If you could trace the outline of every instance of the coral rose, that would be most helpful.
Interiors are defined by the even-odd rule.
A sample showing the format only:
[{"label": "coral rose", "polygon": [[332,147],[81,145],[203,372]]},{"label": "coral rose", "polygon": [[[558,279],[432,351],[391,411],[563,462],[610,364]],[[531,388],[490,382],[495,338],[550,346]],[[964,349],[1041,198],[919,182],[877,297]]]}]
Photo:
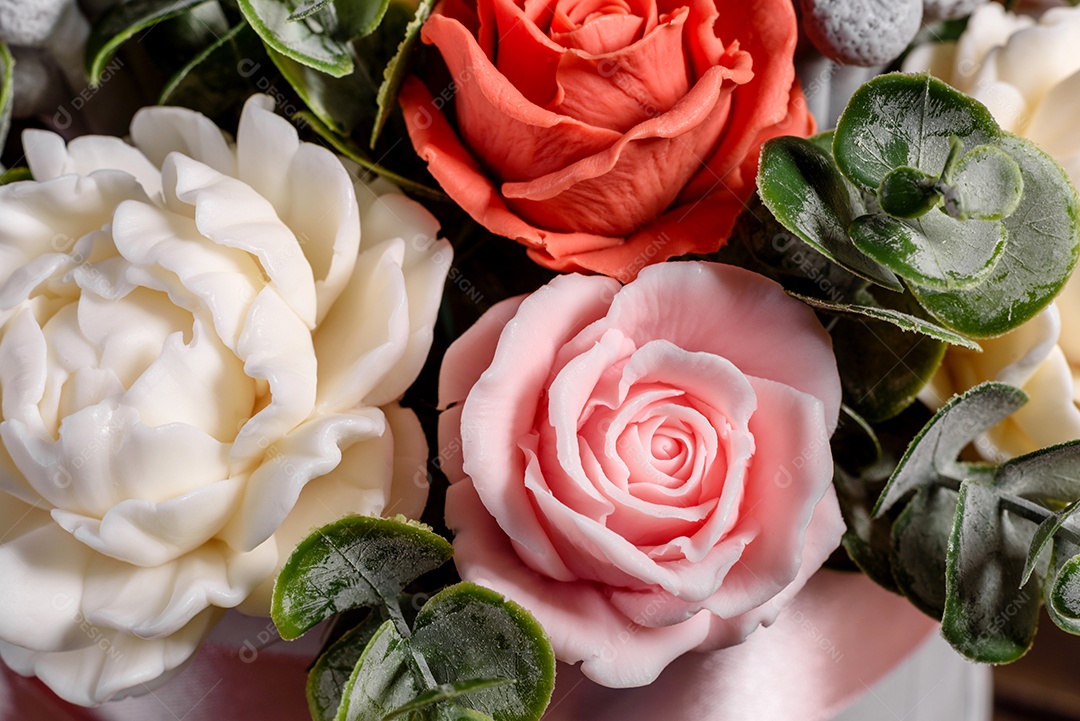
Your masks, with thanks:
[{"label": "coral rose", "polygon": [[829,338],[810,309],[787,296],[777,284],[746,270],[717,264],[681,262],[650,266],[625,288],[609,277],[562,275],[532,295],[498,303],[447,351],[440,381],[440,401],[449,406],[440,419],[441,462],[451,481],[446,504],[446,521],[455,534],[455,559],[462,577],[495,588],[528,608],[547,629],[559,660],[581,664],[585,675],[608,687],[650,684],[668,663],[686,651],[714,649],[738,643],[760,625],[771,623],[838,544],[844,528],[831,482],[833,471],[829,440],[838,418],[841,386]]},{"label": "coral rose", "polygon": [[23,140],[35,180],[0,187],[0,529],[0,657],[18,673],[36,675],[68,701],[89,705],[152,688],[187,661],[226,607],[269,613],[268,591],[278,566],[309,530],[346,512],[420,515],[428,489],[413,479],[428,453],[417,417],[397,403],[425,361],[451,253],[433,217],[417,204],[385,186],[356,185],[341,162],[326,149],[299,141],[294,126],[271,112],[273,100],[257,95],[244,108],[235,145],[205,117],[181,108],[146,108],[132,120],[133,147],[114,137],[83,136],[67,144],[52,132],[28,131]]},{"label": "coral rose", "polygon": [[[422,29],[422,39],[437,46],[454,80],[446,87],[429,87],[411,77],[400,96],[412,143],[444,190],[475,219],[491,231],[526,244],[534,260],[556,270],[590,270],[628,281],[645,266],[680,254],[713,252],[722,245],[753,189],[760,144],[779,134],[808,134],[814,125],[795,81],[793,57],[798,31],[791,0],[720,2],[716,0],[547,0],[530,4],[520,0],[443,0]],[[452,99],[456,113],[456,132],[440,109]]]}]

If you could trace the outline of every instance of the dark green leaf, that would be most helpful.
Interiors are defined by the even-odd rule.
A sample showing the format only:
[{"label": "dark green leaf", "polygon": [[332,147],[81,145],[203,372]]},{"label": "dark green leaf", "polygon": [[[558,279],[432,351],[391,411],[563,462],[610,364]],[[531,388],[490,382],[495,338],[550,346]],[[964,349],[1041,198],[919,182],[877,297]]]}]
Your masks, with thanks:
[{"label": "dark green leaf", "polygon": [[34,179],[28,167],[15,167],[2,172],[0,175],[0,186],[15,182]]},{"label": "dark green leaf", "polygon": [[[876,423],[895,416],[911,404],[941,363],[947,345],[931,337],[902,330],[892,322],[876,321],[860,314],[847,317],[838,317],[830,327],[846,403],[871,423]],[[910,315],[921,311],[911,295],[881,292],[882,297],[899,312]]]},{"label": "dark green leaf", "polygon": [[445,201],[449,200],[448,196],[439,191],[404,177],[371,161],[361,148],[352,141],[339,135],[310,113],[302,112],[297,115],[310,125],[312,129],[338,152],[359,165],[363,169],[393,182],[409,192],[415,195],[432,200]]},{"label": "dark green leaf", "polygon": [[364,111],[364,98],[372,93],[367,80],[359,70],[343,77],[334,77],[300,62],[267,46],[266,50],[276,67],[312,112],[324,124],[334,128],[335,132],[349,134],[361,121]]},{"label": "dark green leaf", "polygon": [[135,35],[167,19],[181,15],[209,0],[132,0],[114,6],[103,14],[93,27],[86,44],[85,65],[91,83],[97,85],[107,64],[122,44]]},{"label": "dark green leaf", "polygon": [[893,525],[891,536],[891,567],[896,584],[901,591],[915,606],[932,617],[940,619],[944,611],[946,594],[945,577],[948,543],[953,526],[958,498],[958,492],[941,486],[928,486],[918,490],[912,500],[898,517]]},{"label": "dark green leaf", "polygon": [[885,513],[898,501],[916,489],[937,482],[943,477],[958,482],[971,476],[971,470],[956,460],[960,452],[968,443],[1026,403],[1029,397],[1020,389],[1000,383],[983,383],[952,399],[943,406],[911,442],[874,509],[875,517]]},{"label": "dark green leaf", "polygon": [[836,163],[845,176],[869,193],[876,193],[886,176],[897,167],[912,167],[936,177],[941,173],[950,154],[950,137],[958,137],[966,151],[995,140],[1000,134],[1000,129],[987,109],[976,101],[931,76],[893,73],[876,77],[855,91],[837,123],[833,147]]},{"label": "dark green leaf", "polygon": [[304,19],[318,12],[329,4],[332,0],[315,0],[306,4],[302,3],[289,15],[288,20],[294,22]]},{"label": "dark green leaf", "polygon": [[384,77],[377,94],[377,104],[378,108],[369,144],[374,147],[396,102],[400,87],[409,69],[413,50],[419,37],[420,31],[435,4],[435,0],[420,0],[412,19],[406,27],[405,34],[398,47],[397,51],[384,70]]},{"label": "dark green leaf", "polygon": [[257,50],[261,55],[262,49],[257,37],[246,23],[242,22],[232,28],[198,54],[169,80],[163,90],[158,102],[163,105],[175,105],[192,108],[212,118],[226,112],[236,101],[238,97],[242,99],[249,93],[247,82],[242,73],[238,73],[238,63],[250,59],[249,50]]},{"label": "dark green leaf", "polygon": [[337,721],[379,721],[414,698],[424,690],[423,684],[416,677],[411,667],[412,659],[409,641],[401,636],[392,621],[386,621],[375,633],[362,655],[342,692],[342,703],[337,716]]},{"label": "dark green leaf", "polygon": [[497,721],[536,721],[542,717],[554,687],[555,659],[545,632],[530,614],[498,593],[467,583],[461,583],[444,590],[430,599],[417,616],[414,628],[413,645],[424,657],[438,683],[448,683],[471,678],[494,678],[515,679],[515,684],[479,690],[457,699],[458,704],[490,716]]},{"label": "dark green leaf", "polygon": [[856,317],[862,317],[890,323],[903,330],[924,335],[955,345],[977,351],[981,350],[978,344],[965,337],[928,320],[892,309],[879,306],[842,303],[836,303],[789,292],[790,295],[802,301],[815,309],[829,314]]},{"label": "dark green leaf", "polygon": [[938,177],[929,175],[918,169],[907,167],[900,167],[891,171],[885,176],[878,193],[878,199],[884,212],[896,218],[913,218],[921,216],[936,206],[941,199],[941,195],[937,187]]},{"label": "dark green leaf", "polygon": [[388,721],[435,704],[456,699],[467,694],[486,689],[513,684],[513,679],[471,679],[442,684],[419,694],[416,698],[384,717],[383,721]]},{"label": "dark green leaf", "polygon": [[841,542],[848,555],[858,568],[876,583],[889,590],[898,592],[892,572],[890,554],[890,535],[891,521],[885,518],[877,519],[872,518],[869,511],[882,484],[872,482],[865,478],[850,474],[838,465],[834,472],[834,483],[846,529]]},{"label": "dark green leaf", "polygon": [[286,562],[275,583],[270,614],[284,639],[296,638],[321,621],[352,608],[383,605],[397,607],[397,599],[406,584],[446,562],[452,556],[452,547],[446,540],[417,524],[382,518],[350,516],[321,528],[301,542]]},{"label": "dark green leaf", "polygon": [[993,485],[966,480],[961,486],[954,527],[949,543],[946,577],[946,599],[942,625],[942,634],[959,653],[972,660],[985,663],[1008,663],[1022,656],[1030,647],[1035,634],[1041,597],[1036,578],[1021,584],[1024,565],[1031,539],[1031,522],[1002,511],[999,492]]},{"label": "dark green leaf", "polygon": [[1080,506],[1080,498],[1047,518],[1038,526],[1031,542],[1021,581],[1026,583],[1034,571],[1037,563],[1045,550],[1050,544],[1055,535],[1064,525],[1069,518]]},{"label": "dark green leaf", "polygon": [[1064,171],[1048,156],[1028,141],[1006,134],[996,143],[1019,163],[1023,178],[1024,192],[1018,210],[1003,220],[1009,239],[1002,257],[986,280],[980,285],[960,291],[942,291],[913,287],[912,291],[927,310],[945,324],[966,335],[977,338],[991,337],[1005,333],[1023,324],[1045,307],[1059,291],[1075,265],[1080,247],[1080,236],[1076,193]]},{"label": "dark green leaf", "polygon": [[367,36],[376,30],[382,21],[390,4],[390,0],[333,0],[338,26],[335,33],[342,39],[348,39]]},{"label": "dark green leaf", "polygon": [[1069,633],[1080,635],[1080,544],[1059,534],[1053,541],[1053,549],[1050,566],[1045,578],[1044,586],[1045,602],[1048,615],[1058,627]]},{"label": "dark green leaf", "polygon": [[763,146],[758,176],[759,195],[770,212],[788,229],[819,252],[856,275],[894,290],[902,290],[901,286],[893,273],[869,259],[854,246],[847,232],[852,220],[865,213],[865,208],[856,189],[843,178],[829,154],[810,141],[794,137],[781,137],[769,141]]},{"label": "dark green leaf", "polygon": [[343,692],[353,674],[354,670],[370,640],[383,624],[384,618],[379,614],[373,612],[359,625],[342,636],[319,657],[309,673],[306,688],[309,710],[314,721],[335,721],[342,701]]},{"label": "dark green leaf", "polygon": [[239,7],[244,16],[266,44],[268,49],[286,57],[307,68],[311,68],[336,78],[345,77],[353,72],[354,64],[347,43],[331,37],[328,29],[319,25],[312,16],[295,22],[290,20],[292,3],[281,0],[238,0]]},{"label": "dark green leaf", "polygon": [[986,145],[977,147],[962,157],[955,167],[954,173],[948,182],[955,193],[946,195],[945,210],[952,216],[958,219],[1002,220],[1012,214],[1019,206],[1023,193],[1023,178],[1019,164],[1007,153],[997,146]]}]

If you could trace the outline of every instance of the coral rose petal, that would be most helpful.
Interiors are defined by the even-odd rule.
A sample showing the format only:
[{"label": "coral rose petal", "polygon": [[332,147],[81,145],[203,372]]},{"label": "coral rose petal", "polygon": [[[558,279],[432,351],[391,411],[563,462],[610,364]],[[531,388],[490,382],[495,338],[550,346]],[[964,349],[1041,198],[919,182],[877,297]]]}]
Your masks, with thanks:
[{"label": "coral rose petal", "polygon": [[479,39],[482,47],[489,43],[486,33],[488,24],[497,38],[496,46],[485,53],[494,60],[498,72],[533,105],[544,109],[557,100],[560,90],[556,81],[558,65],[565,52],[563,47],[545,34],[537,24],[549,21],[555,2],[548,0],[523,3],[524,8],[515,0],[480,0],[476,3],[479,16],[490,22],[481,24]]},{"label": "coral rose petal", "polygon": [[600,586],[586,582],[561,582],[546,578],[522,565],[498,526],[485,510],[470,482],[465,481],[454,485],[448,490],[446,503],[447,523],[455,532],[455,559],[463,578],[495,589],[523,606],[533,614],[549,634],[557,658],[569,663],[582,662],[582,671],[592,680],[609,687],[647,686],[675,658],[699,646],[708,636],[710,619],[703,614],[677,626],[655,629],[638,625],[610,604]]}]

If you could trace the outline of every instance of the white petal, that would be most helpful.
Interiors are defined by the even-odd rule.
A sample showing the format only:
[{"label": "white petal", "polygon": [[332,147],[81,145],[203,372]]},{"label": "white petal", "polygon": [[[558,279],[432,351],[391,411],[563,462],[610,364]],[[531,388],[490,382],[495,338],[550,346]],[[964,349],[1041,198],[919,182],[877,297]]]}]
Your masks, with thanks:
[{"label": "white petal", "polygon": [[1076,122],[1080,115],[1080,72],[1076,72],[1052,88],[1035,108],[1033,115],[1026,129],[1025,136],[1054,158],[1059,159],[1080,153],[1080,135],[1077,131]]},{"label": "white petal", "polygon": [[74,139],[65,146],[59,137],[46,131],[26,131],[23,137],[28,159],[35,180],[39,182],[70,174],[85,176],[100,170],[118,170],[129,174],[140,184],[148,196],[153,197],[161,192],[161,175],[159,170],[136,148],[115,137],[107,136],[84,136]]},{"label": "white petal", "polygon": [[180,631],[162,639],[143,639],[120,632],[107,632],[90,625],[86,634],[93,644],[79,650],[53,653],[34,652],[8,644],[0,644],[0,658],[19,674],[37,676],[60,697],[74,704],[92,706],[114,699],[147,691],[168,680],[167,673],[178,669],[196,650],[221,613],[209,609]]},{"label": "white petal", "polygon": [[315,352],[319,359],[318,404],[322,412],[343,411],[358,405],[370,394],[379,390],[381,384],[401,359],[407,347],[410,333],[408,297],[401,268],[404,254],[404,240],[391,240],[370,249],[361,254],[350,282],[314,335]]},{"label": "white petal", "polygon": [[0,504],[0,528],[4,529],[0,542],[0,578],[4,579],[0,592],[0,641],[42,651],[56,651],[80,648],[90,643],[78,629],[78,613],[83,592],[84,573],[94,553],[72,538],[52,522],[46,509],[24,504],[9,497],[2,497]]},{"label": "white petal", "polygon": [[[348,449],[358,444],[363,447],[386,434],[385,418],[379,409],[367,408],[353,414],[320,417],[305,424],[266,450],[266,460],[250,477],[238,515],[220,536],[239,551],[253,549],[277,532],[293,510],[305,487],[314,480],[329,483],[331,488],[360,490],[364,496],[372,487],[378,492],[372,497],[380,507],[372,510],[377,513],[385,503],[392,474],[392,446],[383,442],[374,446],[382,460],[376,461],[369,455],[359,456],[361,462],[354,463],[338,478],[322,479],[343,463],[342,449]],[[343,504],[335,499],[325,510],[315,506],[315,512],[341,515],[347,512],[363,512],[363,508]],[[303,536],[310,530],[305,520],[295,520]]]},{"label": "white petal", "polygon": [[288,172],[300,145],[296,128],[285,119],[273,113],[274,101],[266,95],[254,95],[247,100],[242,111],[237,137],[237,157],[238,171],[234,176],[247,184],[277,208],[286,204],[286,193],[289,186]]},{"label": "white petal", "polygon": [[188,109],[175,107],[147,107],[138,111],[132,121],[130,131],[133,142],[154,165],[162,167],[166,158],[170,153],[177,152],[205,164],[226,175],[235,176],[236,172],[235,154],[222,132],[214,123],[201,114]]},{"label": "white petal", "polygon": [[267,287],[254,299],[236,350],[243,361],[247,377],[265,380],[269,387],[270,403],[250,419],[240,430],[232,448],[231,456],[234,472],[262,456],[266,448],[291,431],[311,414],[315,402],[316,392],[317,362],[311,336],[304,324],[271,287]]},{"label": "white petal", "polygon": [[401,514],[409,518],[419,519],[425,508],[428,495],[428,446],[423,429],[415,413],[396,404],[390,404],[382,408],[389,424],[393,441],[394,455],[392,487],[381,515]]},{"label": "white petal", "polygon": [[180,201],[194,207],[196,224],[201,234],[218,245],[242,250],[255,256],[272,283],[309,328],[315,328],[316,302],[314,277],[296,236],[279,218],[273,205],[248,185],[234,178],[222,175],[203,165],[175,154],[166,159],[166,183],[172,175],[169,171],[175,169],[175,194]]}]

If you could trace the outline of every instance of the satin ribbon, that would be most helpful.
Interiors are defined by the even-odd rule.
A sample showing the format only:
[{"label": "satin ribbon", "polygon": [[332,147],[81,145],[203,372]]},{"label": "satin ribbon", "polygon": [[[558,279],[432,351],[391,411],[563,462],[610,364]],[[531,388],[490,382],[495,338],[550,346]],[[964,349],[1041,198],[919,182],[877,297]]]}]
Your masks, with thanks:
[{"label": "satin ribbon", "polygon": [[[555,694],[543,721],[652,721],[657,718],[684,721],[821,721],[832,718],[908,657],[938,626],[900,597],[886,592],[861,575],[823,571],[817,574],[771,627],[758,630],[742,645],[705,654],[689,654],[675,661],[651,686],[635,689],[608,689],[589,682],[575,667],[559,664]],[[309,719],[305,695],[306,666],[311,662],[311,640],[300,650],[283,642],[263,646],[265,621],[258,621],[255,635],[230,630],[227,638],[217,633],[178,676],[148,695],[85,709],[62,702],[37,680],[22,678],[4,667],[0,679],[0,720],[105,721],[211,721],[255,719],[302,721]]]}]

